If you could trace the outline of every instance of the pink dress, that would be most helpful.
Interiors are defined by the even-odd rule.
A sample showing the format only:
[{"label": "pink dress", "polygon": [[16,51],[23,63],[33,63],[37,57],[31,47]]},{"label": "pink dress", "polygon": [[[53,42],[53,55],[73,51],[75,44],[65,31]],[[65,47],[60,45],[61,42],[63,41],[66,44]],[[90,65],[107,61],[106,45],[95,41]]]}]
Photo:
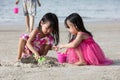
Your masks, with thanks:
[{"label": "pink dress", "polygon": [[[84,34],[88,36],[89,38],[82,40],[82,42],[80,42],[80,44],[78,46],[80,50],[82,55],[83,55],[85,62],[89,65],[108,65],[113,63],[113,61],[105,57],[104,53],[100,47],[93,39],[94,38],[89,35],[85,33],[81,32],[80,34]],[[71,63],[72,64],[78,61],[79,61],[79,59],[74,49],[75,48],[71,48],[67,49],[67,53],[66,51],[67,55],[67,59],[68,63]]]},{"label": "pink dress", "polygon": [[[40,33],[38,33],[33,40],[31,44],[32,44],[33,48],[37,51],[40,51],[41,50],[41,46],[45,44],[48,44],[53,45],[54,41],[54,40],[53,36],[49,35],[45,36],[47,37],[40,38]],[[26,44],[25,49],[25,51],[26,49],[29,54],[25,54],[21,55],[25,58],[26,57],[28,57],[33,54],[29,49],[27,46]],[[29,35],[27,34],[23,34],[19,37],[27,41],[29,37]]]}]

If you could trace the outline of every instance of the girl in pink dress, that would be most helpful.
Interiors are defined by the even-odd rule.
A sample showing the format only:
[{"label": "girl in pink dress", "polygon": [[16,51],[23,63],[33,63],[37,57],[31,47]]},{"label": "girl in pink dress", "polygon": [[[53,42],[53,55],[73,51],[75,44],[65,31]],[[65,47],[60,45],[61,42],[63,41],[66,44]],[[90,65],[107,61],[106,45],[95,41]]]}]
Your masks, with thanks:
[{"label": "girl in pink dress", "polygon": [[18,48],[18,61],[21,60],[22,55],[24,57],[32,56],[30,55],[34,54],[36,59],[40,58],[40,56],[43,56],[47,54],[48,50],[54,49],[55,51],[55,46],[54,48],[53,44],[56,46],[59,42],[59,29],[58,20],[57,16],[53,13],[47,13],[47,15],[46,13],[40,21],[38,27],[31,32],[30,35],[26,34],[22,34],[20,37]]},{"label": "girl in pink dress", "polygon": [[105,57],[105,56],[99,45],[95,42],[91,33],[85,29],[82,19],[80,15],[76,13],[72,13],[72,14],[68,16],[65,20],[65,24],[67,28],[70,33],[69,38],[70,36],[70,40],[68,44],[62,44],[57,47],[62,48],[68,48],[66,52],[67,54],[67,62],[72,64],[79,65],[108,65],[113,63],[113,61]]}]

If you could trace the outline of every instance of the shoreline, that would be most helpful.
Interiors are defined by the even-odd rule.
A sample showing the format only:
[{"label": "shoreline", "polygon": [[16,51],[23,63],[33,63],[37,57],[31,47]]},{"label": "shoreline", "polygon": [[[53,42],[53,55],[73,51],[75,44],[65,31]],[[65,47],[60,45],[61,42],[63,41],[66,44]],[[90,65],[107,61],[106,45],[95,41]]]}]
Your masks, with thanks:
[{"label": "shoreline", "polygon": [[[92,19],[94,20],[89,20],[83,19],[84,23],[97,23],[95,22],[100,23],[104,23],[108,22],[106,23],[112,22],[116,23],[120,22],[120,21],[119,17],[118,19],[103,19],[99,20],[101,19],[96,20]],[[1,23],[0,21],[0,27],[3,26],[10,26],[8,25],[15,26],[19,26],[17,27],[25,26],[25,20],[22,21],[24,22],[19,24],[18,22],[20,21],[13,23],[15,22],[10,22],[10,24],[7,20],[7,22],[3,22]],[[39,22],[35,20],[35,28],[37,26]],[[63,24],[65,22],[63,21],[59,21],[59,24]]]}]

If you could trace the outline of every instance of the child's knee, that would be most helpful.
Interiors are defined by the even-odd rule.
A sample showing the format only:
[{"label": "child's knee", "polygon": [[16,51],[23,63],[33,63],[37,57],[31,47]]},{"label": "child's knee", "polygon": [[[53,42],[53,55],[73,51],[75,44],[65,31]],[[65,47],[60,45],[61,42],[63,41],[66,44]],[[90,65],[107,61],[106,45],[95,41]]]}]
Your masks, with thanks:
[{"label": "child's knee", "polygon": [[22,38],[19,38],[19,41],[24,42],[26,42],[26,40]]}]

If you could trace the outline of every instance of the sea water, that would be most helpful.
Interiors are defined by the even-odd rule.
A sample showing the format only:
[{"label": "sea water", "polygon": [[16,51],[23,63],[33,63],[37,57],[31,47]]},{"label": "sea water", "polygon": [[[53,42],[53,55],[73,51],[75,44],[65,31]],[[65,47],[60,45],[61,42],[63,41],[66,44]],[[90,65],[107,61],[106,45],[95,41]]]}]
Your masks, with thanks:
[{"label": "sea water", "polygon": [[[59,22],[64,22],[64,19],[70,14],[76,12],[74,13],[79,13],[82,17],[84,21],[94,21],[98,20],[96,21],[103,20],[109,20],[120,19],[120,0],[40,0],[41,4],[41,7],[37,6],[37,15],[35,17],[35,24],[39,24],[38,23],[42,17],[42,16],[48,12],[52,12],[56,14],[58,16]],[[24,25],[25,23],[22,5],[22,0],[20,0],[20,3],[18,4],[19,10],[19,14],[15,15],[13,11],[15,4],[15,0],[0,0],[0,24],[22,24]]]}]

